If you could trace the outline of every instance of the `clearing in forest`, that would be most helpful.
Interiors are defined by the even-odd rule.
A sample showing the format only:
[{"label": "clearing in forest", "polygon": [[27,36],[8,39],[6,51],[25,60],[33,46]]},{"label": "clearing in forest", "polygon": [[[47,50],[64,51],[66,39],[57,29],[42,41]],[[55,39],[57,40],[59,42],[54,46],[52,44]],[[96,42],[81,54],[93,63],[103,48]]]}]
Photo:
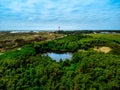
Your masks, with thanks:
[{"label": "clearing in forest", "polygon": [[100,48],[95,47],[94,49],[95,51],[107,53],[111,51],[111,48],[109,47],[98,47]]}]

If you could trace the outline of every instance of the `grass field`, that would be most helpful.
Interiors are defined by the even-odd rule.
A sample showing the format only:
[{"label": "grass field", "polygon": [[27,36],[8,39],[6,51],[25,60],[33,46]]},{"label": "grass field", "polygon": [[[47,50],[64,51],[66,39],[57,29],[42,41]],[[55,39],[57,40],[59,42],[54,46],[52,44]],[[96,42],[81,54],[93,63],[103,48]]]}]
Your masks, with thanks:
[{"label": "grass field", "polygon": [[114,40],[119,42],[120,40],[120,34],[89,34],[89,35],[94,37],[95,38],[99,38],[103,39]]}]

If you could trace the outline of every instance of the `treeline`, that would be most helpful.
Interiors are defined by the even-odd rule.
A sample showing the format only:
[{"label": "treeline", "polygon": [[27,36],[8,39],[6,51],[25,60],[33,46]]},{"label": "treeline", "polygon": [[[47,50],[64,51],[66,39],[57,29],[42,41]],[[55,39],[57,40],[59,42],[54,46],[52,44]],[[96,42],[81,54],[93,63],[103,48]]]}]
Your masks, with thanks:
[{"label": "treeline", "polygon": [[50,52],[74,52],[78,51],[79,49],[88,50],[91,48],[94,48],[95,46],[99,47],[106,46],[113,48],[112,49],[111,53],[116,54],[120,54],[119,49],[120,51],[120,41],[119,37],[118,40],[116,37],[112,39],[112,37],[108,38],[101,37],[97,38],[96,38],[93,36],[80,34],[77,34],[73,35],[67,35],[69,36],[62,38],[64,39],[59,39],[47,42],[37,43],[34,44],[34,47],[37,53]]},{"label": "treeline", "polygon": [[52,51],[58,51],[63,52],[67,51],[74,52],[78,50],[79,46],[78,41],[83,38],[88,38],[91,36],[79,35],[71,35],[73,36],[68,36],[62,39],[57,39],[52,41],[39,43],[35,43],[34,46],[36,50],[38,53]]},{"label": "treeline", "polygon": [[120,30],[72,30],[68,31],[70,30],[63,31],[65,30],[60,30],[62,31],[58,31],[54,33],[67,34],[85,34],[98,33],[120,33]]},{"label": "treeline", "polygon": [[[110,45],[119,45],[119,43],[118,42],[114,42],[114,40],[108,42],[108,40],[103,40],[96,42],[92,42],[97,39],[91,36],[85,35],[73,35],[64,38],[46,42],[35,43],[26,45],[18,49],[9,51],[1,55],[0,56],[0,89],[7,90],[119,90],[120,88],[120,59],[120,55],[119,55],[112,51],[110,53],[106,54],[99,52],[99,53],[90,49],[90,47],[92,47],[98,45],[102,46],[103,45],[109,45],[108,43],[112,43]],[[71,60],[66,60],[64,61],[60,60],[60,62],[56,62],[56,61],[47,56],[44,56],[41,54],[48,51],[70,51],[74,52]],[[86,51],[78,51],[78,49],[86,49]],[[89,42],[91,41],[92,43]]]}]

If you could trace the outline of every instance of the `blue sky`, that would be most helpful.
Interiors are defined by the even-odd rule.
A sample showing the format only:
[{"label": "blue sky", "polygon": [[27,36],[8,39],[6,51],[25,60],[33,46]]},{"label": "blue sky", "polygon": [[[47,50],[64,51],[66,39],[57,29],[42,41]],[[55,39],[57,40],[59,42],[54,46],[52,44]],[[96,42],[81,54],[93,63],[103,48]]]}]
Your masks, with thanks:
[{"label": "blue sky", "polygon": [[109,29],[113,30],[120,30],[120,0],[0,0],[0,30],[57,30],[59,25],[61,28],[63,30],[103,30]]}]

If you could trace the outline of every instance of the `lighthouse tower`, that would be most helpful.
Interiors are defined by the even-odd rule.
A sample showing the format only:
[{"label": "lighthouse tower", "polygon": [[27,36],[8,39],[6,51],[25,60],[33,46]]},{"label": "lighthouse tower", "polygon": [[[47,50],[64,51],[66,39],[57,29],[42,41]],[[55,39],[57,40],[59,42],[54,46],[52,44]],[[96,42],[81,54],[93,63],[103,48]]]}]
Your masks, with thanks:
[{"label": "lighthouse tower", "polygon": [[59,25],[58,30],[60,33],[60,27]]},{"label": "lighthouse tower", "polygon": [[60,26],[58,26],[58,33],[60,33]]}]

